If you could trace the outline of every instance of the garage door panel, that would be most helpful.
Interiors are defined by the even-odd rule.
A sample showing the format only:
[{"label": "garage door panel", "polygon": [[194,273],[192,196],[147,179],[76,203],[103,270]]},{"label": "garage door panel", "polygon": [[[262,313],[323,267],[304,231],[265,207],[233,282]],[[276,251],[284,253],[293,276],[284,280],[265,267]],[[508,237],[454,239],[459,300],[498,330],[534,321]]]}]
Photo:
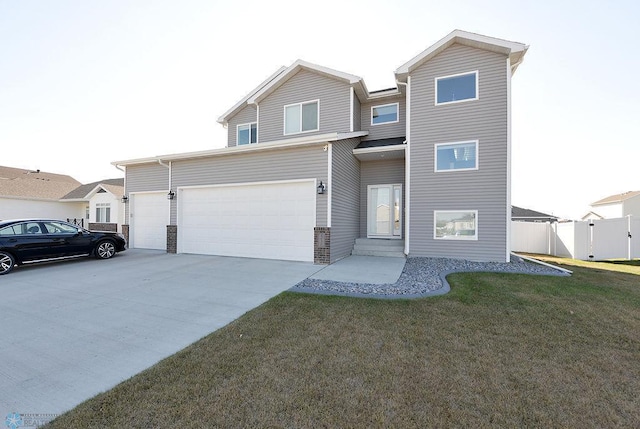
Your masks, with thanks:
[{"label": "garage door panel", "polygon": [[169,222],[169,202],[164,192],[160,193],[140,193],[132,194],[130,205],[131,215],[131,247],[138,248],[164,250],[166,249],[166,226]]},{"label": "garage door panel", "polygon": [[312,181],[282,183],[223,186],[181,189],[179,203],[179,251],[185,253],[197,253],[261,258],[313,261],[313,228],[315,224],[315,204],[316,198],[315,185]]}]

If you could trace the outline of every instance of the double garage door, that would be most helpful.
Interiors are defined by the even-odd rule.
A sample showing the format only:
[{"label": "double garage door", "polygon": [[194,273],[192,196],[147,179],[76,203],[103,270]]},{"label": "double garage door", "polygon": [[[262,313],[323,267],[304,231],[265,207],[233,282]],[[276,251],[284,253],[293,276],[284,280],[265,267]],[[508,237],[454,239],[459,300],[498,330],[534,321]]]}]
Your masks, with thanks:
[{"label": "double garage door", "polygon": [[204,254],[304,261],[313,261],[313,229],[316,223],[316,201],[315,182],[311,180],[303,181],[260,184],[247,184],[186,188],[180,188],[178,194],[178,253]]}]

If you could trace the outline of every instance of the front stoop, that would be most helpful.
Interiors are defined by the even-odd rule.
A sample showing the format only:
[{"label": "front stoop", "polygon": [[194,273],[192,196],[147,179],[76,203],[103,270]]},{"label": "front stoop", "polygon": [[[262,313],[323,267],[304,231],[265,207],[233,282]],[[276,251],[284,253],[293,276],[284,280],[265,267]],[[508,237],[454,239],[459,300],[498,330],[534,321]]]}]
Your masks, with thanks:
[{"label": "front stoop", "polygon": [[351,255],[366,256],[398,257],[405,258],[404,249],[404,240],[357,238]]}]

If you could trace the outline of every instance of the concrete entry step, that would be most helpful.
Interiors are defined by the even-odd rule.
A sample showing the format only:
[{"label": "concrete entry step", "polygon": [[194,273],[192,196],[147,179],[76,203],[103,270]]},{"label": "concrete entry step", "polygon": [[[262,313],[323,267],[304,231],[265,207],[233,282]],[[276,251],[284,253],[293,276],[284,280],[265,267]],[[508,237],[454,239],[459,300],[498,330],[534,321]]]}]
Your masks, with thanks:
[{"label": "concrete entry step", "polygon": [[396,257],[404,258],[404,240],[380,239],[357,238],[351,255],[364,256],[373,256]]}]

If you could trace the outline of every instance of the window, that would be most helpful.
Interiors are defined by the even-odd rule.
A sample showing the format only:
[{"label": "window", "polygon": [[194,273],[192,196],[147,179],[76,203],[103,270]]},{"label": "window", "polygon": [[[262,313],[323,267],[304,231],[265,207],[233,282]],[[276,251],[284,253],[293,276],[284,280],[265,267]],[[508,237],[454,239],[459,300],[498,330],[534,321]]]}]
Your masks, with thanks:
[{"label": "window", "polygon": [[11,225],[13,226],[9,226],[2,229],[0,229],[0,236],[6,236],[19,235],[21,234],[21,230],[20,225]]},{"label": "window", "polygon": [[65,223],[59,222],[45,222],[44,224],[49,234],[75,234],[79,232],[78,228],[72,226]]},{"label": "window", "polygon": [[470,141],[466,142],[435,144],[435,172],[459,170],[473,170],[478,169],[478,141]]},{"label": "window", "polygon": [[110,221],[110,203],[97,203],[96,206],[96,222],[99,223],[109,223]]},{"label": "window", "polygon": [[391,104],[376,106],[372,106],[371,111],[371,124],[374,125],[398,122],[398,117],[399,103],[393,103]]},{"label": "window", "polygon": [[468,73],[460,74],[437,78],[435,80],[435,105],[461,102],[465,101],[476,100],[479,98],[478,93],[478,71]]},{"label": "window", "polygon": [[237,145],[241,145],[252,144],[257,142],[257,123],[249,123],[245,124],[239,124],[237,127]]},{"label": "window", "polygon": [[284,135],[306,132],[318,131],[319,127],[319,100],[284,106]]},{"label": "window", "polygon": [[478,214],[477,210],[467,210],[465,211],[434,211],[434,239],[465,240],[477,240],[477,220]]}]

